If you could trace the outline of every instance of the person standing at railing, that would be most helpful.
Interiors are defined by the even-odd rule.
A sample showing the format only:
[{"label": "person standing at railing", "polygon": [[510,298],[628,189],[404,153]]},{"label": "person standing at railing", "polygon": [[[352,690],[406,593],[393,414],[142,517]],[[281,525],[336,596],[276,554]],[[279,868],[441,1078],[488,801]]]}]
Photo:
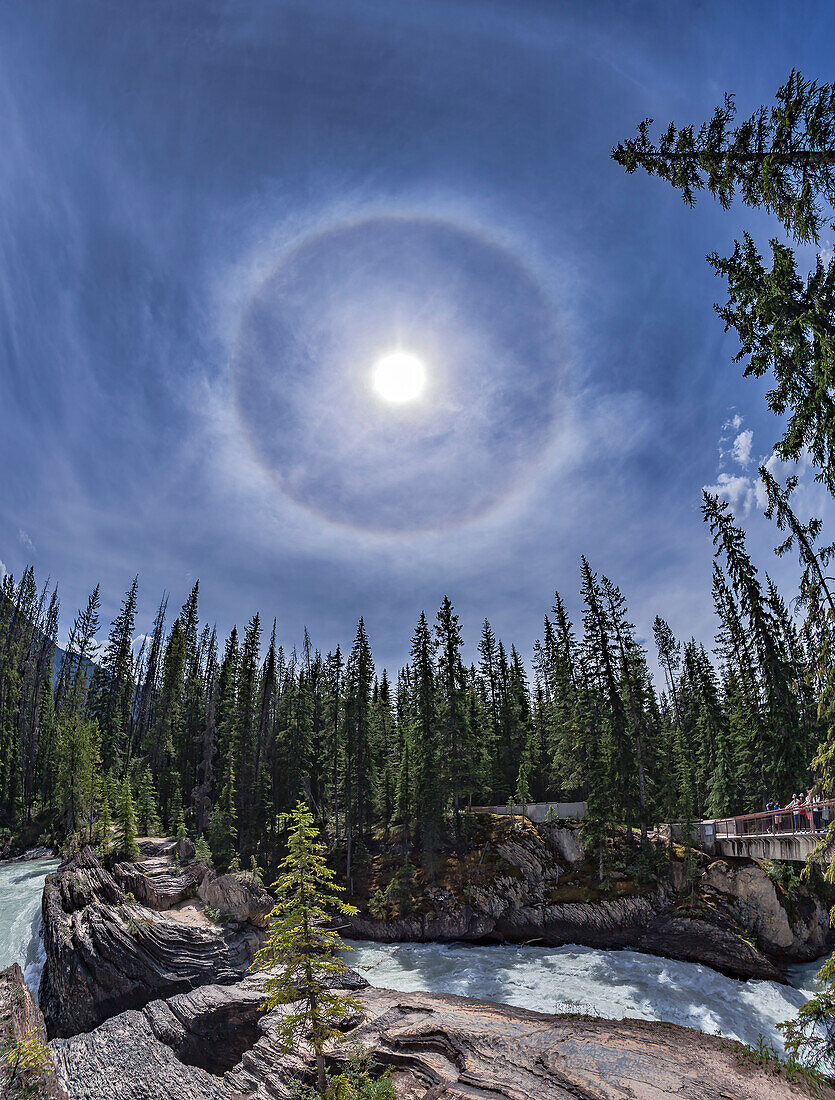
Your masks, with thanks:
[{"label": "person standing at railing", "polygon": [[813,822],[812,799],[811,789],[807,794],[803,796],[803,806],[805,831],[811,833],[814,827]]},{"label": "person standing at railing", "polygon": [[800,831],[800,815],[799,811],[800,801],[800,795],[795,794],[789,804],[788,809],[792,811],[793,831],[796,833]]},{"label": "person standing at railing", "polygon": [[812,827],[815,832],[820,832],[822,825],[822,803],[820,794],[813,789],[809,791],[808,799],[811,806],[812,820]]}]

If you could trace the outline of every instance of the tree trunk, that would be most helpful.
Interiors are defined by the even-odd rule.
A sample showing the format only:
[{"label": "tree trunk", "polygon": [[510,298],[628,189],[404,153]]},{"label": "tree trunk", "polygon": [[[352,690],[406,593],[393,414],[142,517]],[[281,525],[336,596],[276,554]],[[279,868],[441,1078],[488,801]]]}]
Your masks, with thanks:
[{"label": "tree trunk", "polygon": [[323,1053],[317,1049],[316,1054],[317,1080],[317,1088],[321,1097],[325,1098],[327,1094],[327,1087],[325,1067],[325,1061]]},{"label": "tree trunk", "polygon": [[346,850],[346,883],[348,887],[349,896],[353,896],[352,866],[353,828],[353,823],[349,813],[346,817],[346,833],[347,837]]}]

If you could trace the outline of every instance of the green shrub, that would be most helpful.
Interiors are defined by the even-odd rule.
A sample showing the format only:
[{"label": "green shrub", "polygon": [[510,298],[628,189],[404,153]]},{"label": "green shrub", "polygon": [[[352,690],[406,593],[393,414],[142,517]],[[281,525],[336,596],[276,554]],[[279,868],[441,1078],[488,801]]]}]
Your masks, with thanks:
[{"label": "green shrub", "polygon": [[[338,1074],[326,1073],[327,1096],[333,1100],[397,1100],[388,1069],[379,1076],[374,1076],[371,1069],[369,1054],[359,1047],[352,1055]],[[291,1088],[294,1100],[320,1100],[320,1094],[314,1086],[297,1081]]]},{"label": "green shrub", "polygon": [[207,918],[215,924],[220,924],[231,923],[234,918],[222,909],[212,905],[206,905],[203,911]]},{"label": "green shrub", "polygon": [[3,1096],[35,1099],[43,1095],[42,1084],[44,1075],[55,1068],[49,1051],[45,1045],[38,1030],[34,1028],[20,1039],[7,1038],[0,1052],[0,1082],[3,1086]]}]

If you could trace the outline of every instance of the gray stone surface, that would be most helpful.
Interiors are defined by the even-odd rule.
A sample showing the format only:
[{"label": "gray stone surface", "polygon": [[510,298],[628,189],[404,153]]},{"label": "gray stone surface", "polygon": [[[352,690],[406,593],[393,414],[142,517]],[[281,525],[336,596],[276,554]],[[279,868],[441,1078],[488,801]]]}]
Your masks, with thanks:
[{"label": "gray stone surface", "polygon": [[[757,1065],[735,1044],[682,1027],[634,1020],[614,1021],[548,1015],[496,1004],[455,997],[367,988],[362,995],[366,1015],[348,1030],[349,1043],[364,1046],[378,1066],[390,1066],[398,1100],[798,1100],[809,1095],[804,1086]],[[230,987],[208,987],[110,1019],[92,1033],[53,1043],[56,1067],[73,1100],[290,1100],[292,1080],[298,1076],[313,1077],[309,1050],[289,1056],[282,1052],[274,1036],[282,1008],[257,1020],[258,989],[250,982]],[[213,1073],[200,1064],[209,1045],[238,1060],[227,1069],[217,1064]],[[228,1044],[230,1033],[246,1031],[238,1052]],[[835,1092],[824,1088],[820,1100],[833,1100]],[[344,1046],[333,1054],[344,1056]]]},{"label": "gray stone surface", "polygon": [[[43,899],[45,962],[39,997],[50,1036],[66,1037],[90,1029],[125,1009],[138,1008],[161,996],[168,996],[211,982],[231,983],[244,976],[264,935],[251,924],[213,925],[188,924],[172,915],[126,899],[126,891],[87,847],[46,878]],[[170,862],[163,868],[164,856],[149,856],[150,874],[144,875],[142,863],[122,866],[114,872],[140,896],[173,901],[183,895],[180,887],[168,889],[176,873]]]}]

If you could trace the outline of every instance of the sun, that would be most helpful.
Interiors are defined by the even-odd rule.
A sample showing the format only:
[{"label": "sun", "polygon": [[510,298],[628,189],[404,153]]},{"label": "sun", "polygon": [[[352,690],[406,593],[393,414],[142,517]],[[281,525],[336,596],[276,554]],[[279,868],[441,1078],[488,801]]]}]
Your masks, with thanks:
[{"label": "sun", "polygon": [[383,355],[375,364],[372,375],[373,388],[379,397],[392,404],[404,404],[418,398],[424,390],[426,383],[426,369],[422,361],[413,354],[400,349]]}]

